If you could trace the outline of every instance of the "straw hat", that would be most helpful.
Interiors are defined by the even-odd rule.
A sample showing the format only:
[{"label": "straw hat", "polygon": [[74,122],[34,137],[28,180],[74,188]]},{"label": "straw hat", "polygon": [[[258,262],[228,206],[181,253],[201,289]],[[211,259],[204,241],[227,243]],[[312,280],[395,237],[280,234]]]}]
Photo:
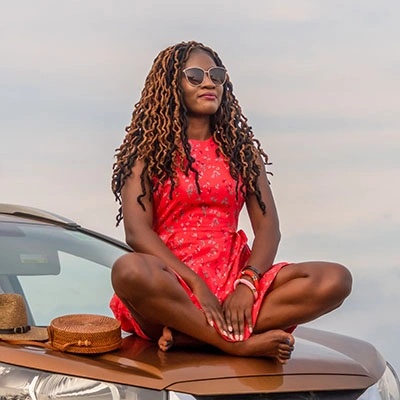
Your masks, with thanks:
[{"label": "straw hat", "polygon": [[18,294],[0,294],[0,339],[7,340],[27,340],[44,341],[48,340],[47,328],[33,327],[28,325],[28,321],[26,308],[24,300],[22,296]]}]

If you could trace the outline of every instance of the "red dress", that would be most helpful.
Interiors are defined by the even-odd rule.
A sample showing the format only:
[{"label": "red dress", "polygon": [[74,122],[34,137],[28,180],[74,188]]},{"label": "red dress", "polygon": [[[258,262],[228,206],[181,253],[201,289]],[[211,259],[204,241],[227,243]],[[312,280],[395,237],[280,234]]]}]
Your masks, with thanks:
[{"label": "red dress", "polygon": [[[189,177],[178,171],[178,181],[170,198],[170,181],[159,187],[153,196],[153,228],[172,252],[184,263],[206,281],[210,289],[222,303],[233,290],[234,283],[250,257],[250,251],[245,233],[241,230],[237,231],[239,214],[245,202],[243,194],[236,191],[236,182],[230,175],[229,166],[222,157],[216,154],[217,146],[211,137],[205,141],[189,140],[192,147],[191,153],[195,161],[193,167],[197,170],[201,194],[197,192],[194,173],[189,171]],[[141,336],[146,337],[118,297],[114,295],[110,304],[116,318],[120,320],[122,329],[129,332],[135,332]],[[273,265],[265,274],[260,281],[258,298],[254,303],[252,315],[255,323],[264,297],[277,273],[287,262]],[[196,306],[202,308],[188,286],[178,275],[179,280]],[[246,325],[245,339],[251,335]]]}]

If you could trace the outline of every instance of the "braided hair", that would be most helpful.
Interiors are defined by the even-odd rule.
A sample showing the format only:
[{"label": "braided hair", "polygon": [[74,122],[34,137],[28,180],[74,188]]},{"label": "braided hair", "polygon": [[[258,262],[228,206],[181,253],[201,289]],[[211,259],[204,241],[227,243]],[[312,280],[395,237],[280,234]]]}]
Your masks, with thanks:
[{"label": "braided hair", "polygon": [[[140,100],[135,104],[130,125],[125,128],[126,134],[122,144],[116,151],[112,180],[112,190],[120,206],[116,217],[117,227],[123,218],[121,192],[126,180],[131,174],[136,161],[142,161],[144,166],[140,176],[142,193],[138,196],[137,201],[145,209],[142,199],[147,195],[151,202],[152,194],[158,186],[169,180],[171,184],[170,195],[171,199],[176,182],[176,173],[177,167],[188,176],[189,171],[195,174],[196,185],[199,193],[198,173],[193,166],[194,161],[187,135],[187,112],[180,83],[185,63],[193,50],[201,50],[209,54],[217,66],[223,66],[221,59],[212,49],[194,41],[189,41],[170,46],[158,54],[146,79]],[[266,206],[262,200],[257,180],[261,172],[257,159],[262,156],[264,164],[268,164],[268,157],[262,149],[260,143],[255,137],[233,93],[233,86],[228,76],[225,83],[220,107],[210,119],[212,136],[218,147],[218,156],[222,155],[229,164],[230,174],[236,182],[236,194],[239,190],[245,195],[245,189],[255,194],[261,209],[265,214]]]}]

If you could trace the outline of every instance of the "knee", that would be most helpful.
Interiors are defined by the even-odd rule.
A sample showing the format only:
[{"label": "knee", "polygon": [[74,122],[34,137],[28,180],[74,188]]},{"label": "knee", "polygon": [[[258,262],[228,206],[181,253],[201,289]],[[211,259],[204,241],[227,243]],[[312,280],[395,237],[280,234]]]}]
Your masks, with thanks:
[{"label": "knee", "polygon": [[143,274],[143,267],[142,262],[136,253],[130,253],[123,256],[117,259],[113,265],[111,273],[111,279],[112,285],[114,289],[117,294],[126,287],[131,288],[138,283],[140,284],[141,278]]},{"label": "knee", "polygon": [[339,303],[341,303],[350,295],[352,288],[352,276],[349,270],[344,266],[340,264],[332,263],[334,264],[330,264],[327,273],[327,278],[326,280],[328,289],[333,297],[338,300]]}]

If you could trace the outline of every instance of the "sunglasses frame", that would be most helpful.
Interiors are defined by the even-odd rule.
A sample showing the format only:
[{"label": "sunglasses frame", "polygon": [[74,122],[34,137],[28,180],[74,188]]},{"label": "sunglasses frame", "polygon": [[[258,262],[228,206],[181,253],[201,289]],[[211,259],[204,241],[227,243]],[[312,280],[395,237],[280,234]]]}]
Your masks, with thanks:
[{"label": "sunglasses frame", "polygon": [[[215,86],[222,86],[225,84],[227,77],[227,71],[225,67],[219,66],[213,66],[206,70],[200,67],[189,67],[184,69],[183,72],[186,79],[191,86],[196,87],[197,87],[202,85],[205,79],[206,75],[207,75],[210,80],[212,81]],[[187,71],[191,69],[197,69],[203,71],[203,77],[202,81],[198,84],[193,84],[189,79],[187,75]],[[224,81],[221,84],[219,83],[214,82],[210,75],[210,71],[213,69],[223,70],[225,73]]]}]

